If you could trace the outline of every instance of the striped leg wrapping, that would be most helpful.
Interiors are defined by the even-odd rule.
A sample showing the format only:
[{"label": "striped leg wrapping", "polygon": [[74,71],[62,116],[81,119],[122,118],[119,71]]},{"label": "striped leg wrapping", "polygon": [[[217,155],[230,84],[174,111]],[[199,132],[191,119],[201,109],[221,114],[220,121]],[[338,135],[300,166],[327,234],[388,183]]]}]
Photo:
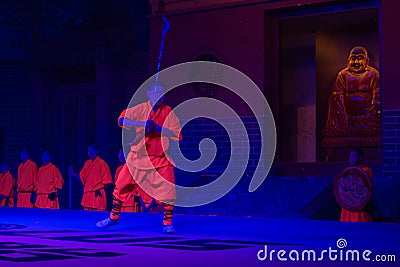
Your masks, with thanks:
[{"label": "striped leg wrapping", "polygon": [[115,220],[119,220],[122,206],[123,202],[119,200],[114,197],[113,200],[113,205],[112,210],[110,214],[110,219]]},{"label": "striped leg wrapping", "polygon": [[174,206],[167,204],[165,204],[164,207],[164,216],[163,225],[172,225],[172,220],[174,208]]}]

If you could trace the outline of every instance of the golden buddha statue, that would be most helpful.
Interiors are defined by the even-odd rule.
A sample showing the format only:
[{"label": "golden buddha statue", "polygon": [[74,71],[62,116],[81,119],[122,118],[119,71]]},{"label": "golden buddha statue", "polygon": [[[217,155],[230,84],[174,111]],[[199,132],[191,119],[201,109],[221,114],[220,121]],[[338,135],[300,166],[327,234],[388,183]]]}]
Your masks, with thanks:
[{"label": "golden buddha statue", "polygon": [[356,46],[351,51],[348,58],[348,66],[344,69],[340,71],[336,79],[335,86],[329,101],[329,108],[328,117],[326,125],[326,129],[369,128],[380,128],[380,100],[379,77],[379,72],[374,68],[369,65],[369,60],[366,49],[360,46]]},{"label": "golden buddha statue", "polygon": [[370,66],[367,51],[363,46],[356,46],[350,52],[348,59],[348,65],[345,69],[341,70],[337,76],[334,88],[329,99],[329,107],[326,128],[323,132],[325,138],[323,143],[325,147],[348,146],[356,146],[370,145],[375,146],[379,145],[380,125],[380,96],[379,71]]}]

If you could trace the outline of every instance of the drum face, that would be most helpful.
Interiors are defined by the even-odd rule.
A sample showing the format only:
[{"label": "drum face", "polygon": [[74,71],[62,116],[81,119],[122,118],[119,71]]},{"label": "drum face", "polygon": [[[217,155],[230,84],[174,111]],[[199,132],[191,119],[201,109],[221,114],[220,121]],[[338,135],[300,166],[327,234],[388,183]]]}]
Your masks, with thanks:
[{"label": "drum face", "polygon": [[345,169],[342,173],[335,177],[334,184],[334,193],[336,200],[341,207],[347,210],[355,212],[363,210],[366,205],[371,197],[372,190],[371,179],[368,174],[361,169],[357,167],[351,167]]}]

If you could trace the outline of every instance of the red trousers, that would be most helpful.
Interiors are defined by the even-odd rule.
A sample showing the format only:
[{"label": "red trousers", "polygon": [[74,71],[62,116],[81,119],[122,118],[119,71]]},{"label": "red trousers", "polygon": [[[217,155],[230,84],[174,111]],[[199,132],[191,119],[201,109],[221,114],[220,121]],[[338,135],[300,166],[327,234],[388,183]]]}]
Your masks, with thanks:
[{"label": "red trousers", "polygon": [[142,198],[145,203],[150,203],[153,198],[162,202],[173,204],[176,198],[176,193],[173,166],[171,165],[164,166],[156,169],[146,170],[141,170],[125,164],[119,174],[113,194],[114,197],[123,202],[127,201],[129,195],[135,188],[136,184],[139,184],[138,193]]}]

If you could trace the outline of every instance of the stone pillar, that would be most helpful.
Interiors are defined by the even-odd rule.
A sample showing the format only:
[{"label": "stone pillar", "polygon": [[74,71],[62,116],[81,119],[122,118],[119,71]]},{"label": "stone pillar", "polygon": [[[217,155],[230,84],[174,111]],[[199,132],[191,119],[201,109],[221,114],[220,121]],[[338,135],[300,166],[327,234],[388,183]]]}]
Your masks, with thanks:
[{"label": "stone pillar", "polygon": [[400,1],[382,1],[381,28],[381,49],[382,53],[381,58],[381,83],[383,118],[382,122],[383,146],[383,173],[384,177],[400,177],[400,90],[399,70],[398,66],[400,59],[399,46],[400,48],[400,36],[394,33],[395,25],[399,25],[400,21],[399,11],[400,9]]}]

